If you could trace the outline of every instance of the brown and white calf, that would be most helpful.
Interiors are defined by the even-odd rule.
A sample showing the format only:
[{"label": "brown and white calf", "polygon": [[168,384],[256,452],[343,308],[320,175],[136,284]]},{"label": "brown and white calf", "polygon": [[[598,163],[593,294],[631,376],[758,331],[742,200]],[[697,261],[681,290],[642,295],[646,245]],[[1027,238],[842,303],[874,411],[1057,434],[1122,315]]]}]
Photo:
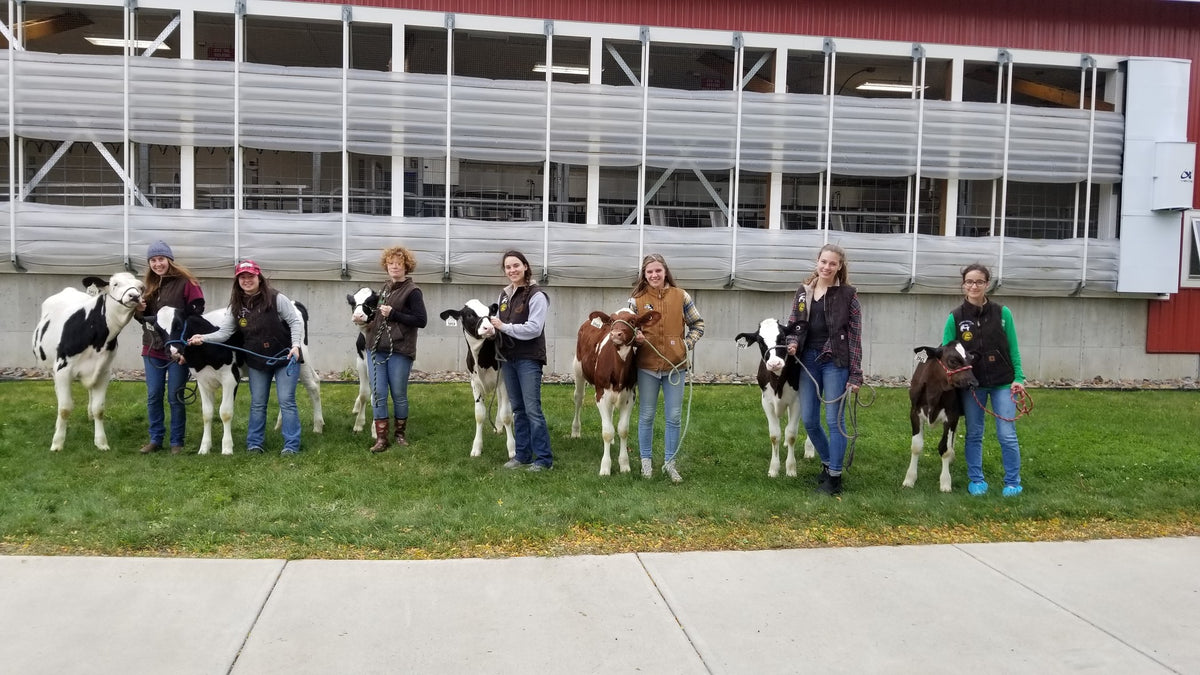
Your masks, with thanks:
[{"label": "brown and white calf", "polygon": [[605,477],[611,473],[611,447],[614,437],[613,410],[620,412],[615,434],[619,436],[620,446],[618,459],[620,472],[627,474],[630,470],[628,455],[628,428],[637,376],[634,340],[636,329],[656,323],[661,317],[656,310],[638,316],[630,309],[620,309],[611,316],[599,311],[593,311],[579,329],[573,368],[575,384],[575,413],[570,437],[577,438],[581,435],[580,417],[585,386],[590,383],[594,387],[597,406],[601,417],[604,448],[599,474]]},{"label": "brown and white calf", "polygon": [[497,304],[488,306],[473,298],[463,308],[456,310],[444,310],[439,317],[449,325],[461,325],[468,347],[466,362],[473,394],[476,428],[470,456],[481,456],[483,440],[483,426],[487,418],[487,397],[493,393],[496,407],[493,428],[498,433],[505,432],[508,458],[516,457],[513,414],[506,388],[498,373],[500,365],[497,355],[495,328],[488,319],[497,312]]},{"label": "brown and white calf", "polygon": [[62,450],[66,433],[66,423],[73,407],[70,383],[77,378],[89,393],[88,413],[94,424],[94,444],[100,450],[108,450],[109,446],[104,426],[104,415],[107,387],[111,377],[111,366],[120,332],[131,320],[144,292],[144,283],[126,271],[114,275],[92,294],[69,287],[47,298],[42,305],[40,317],[33,335],[32,345],[36,360],[52,374],[57,400],[57,418],[50,451]]},{"label": "brown and white calf", "polygon": [[940,491],[951,492],[951,478],[949,467],[954,455],[954,440],[957,424],[962,414],[960,390],[978,387],[978,382],[972,371],[973,356],[967,352],[958,340],[939,347],[919,347],[914,350],[918,362],[910,383],[910,419],[912,432],[910,465],[903,482],[904,487],[913,487],[917,478],[918,462],[924,443],[924,427],[941,423],[943,430],[938,449],[942,462],[940,478]]},{"label": "brown and white calf", "polygon": [[[772,317],[762,321],[757,331],[742,333],[734,338],[744,349],[756,344],[760,351],[760,361],[757,373],[757,381],[761,391],[761,405],[767,419],[771,450],[771,458],[768,470],[768,477],[778,477],[780,463],[781,418],[787,414],[786,426],[782,427],[784,444],[787,450],[785,470],[787,476],[794,478],[797,474],[795,446],[801,420],[800,413],[799,386],[802,369],[798,359],[789,357],[786,351],[786,335],[793,326],[785,326]],[[804,459],[815,457],[815,449],[806,437],[804,448]]]}]

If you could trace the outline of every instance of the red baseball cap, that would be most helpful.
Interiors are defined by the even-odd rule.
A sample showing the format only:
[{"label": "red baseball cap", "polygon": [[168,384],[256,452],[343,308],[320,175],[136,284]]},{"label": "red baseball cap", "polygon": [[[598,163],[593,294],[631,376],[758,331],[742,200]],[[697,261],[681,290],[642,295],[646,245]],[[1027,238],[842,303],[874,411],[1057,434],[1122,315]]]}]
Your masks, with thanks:
[{"label": "red baseball cap", "polygon": [[257,263],[251,259],[247,259],[238,263],[235,267],[235,279],[238,275],[249,273],[249,274],[262,275],[261,270]]}]

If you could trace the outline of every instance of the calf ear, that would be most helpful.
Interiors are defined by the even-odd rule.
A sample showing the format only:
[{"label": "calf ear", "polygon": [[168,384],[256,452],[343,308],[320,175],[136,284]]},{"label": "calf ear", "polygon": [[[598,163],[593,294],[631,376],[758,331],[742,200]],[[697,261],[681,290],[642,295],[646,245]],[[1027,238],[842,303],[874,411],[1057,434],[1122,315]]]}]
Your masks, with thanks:
[{"label": "calf ear", "polygon": [[941,349],[940,347],[934,348],[935,347],[922,346],[914,349],[914,353],[916,354],[916,360],[920,363],[922,363],[929,359],[937,359],[940,357]]},{"label": "calf ear", "polygon": [[640,327],[650,326],[656,324],[661,319],[661,315],[658,311],[652,310],[640,316],[636,322],[636,325]]},{"label": "calf ear", "polygon": [[462,314],[457,310],[452,309],[448,309],[443,311],[438,315],[444,321],[452,317],[456,319],[460,319]]},{"label": "calf ear", "polygon": [[352,294],[347,294],[346,299],[348,303],[351,307],[355,307],[356,303]]},{"label": "calf ear", "polygon": [[205,309],[205,300],[202,298],[198,298],[188,303],[185,311],[185,315],[190,316],[198,316],[203,314]]},{"label": "calf ear", "polygon": [[488,316],[494,316],[498,313],[499,309],[499,305],[496,303],[492,303],[489,307],[489,312]]},{"label": "calf ear", "polygon": [[610,316],[602,311],[597,310],[591,312],[588,316],[588,321],[593,322],[593,326],[597,319],[603,323],[607,323],[611,320]]},{"label": "calf ear", "polygon": [[741,348],[747,348],[756,341],[757,335],[756,333],[740,333],[734,338]]},{"label": "calf ear", "polygon": [[83,288],[89,292],[89,294],[95,295],[104,290],[109,284],[108,280],[94,276],[83,277],[81,284],[82,283]]}]

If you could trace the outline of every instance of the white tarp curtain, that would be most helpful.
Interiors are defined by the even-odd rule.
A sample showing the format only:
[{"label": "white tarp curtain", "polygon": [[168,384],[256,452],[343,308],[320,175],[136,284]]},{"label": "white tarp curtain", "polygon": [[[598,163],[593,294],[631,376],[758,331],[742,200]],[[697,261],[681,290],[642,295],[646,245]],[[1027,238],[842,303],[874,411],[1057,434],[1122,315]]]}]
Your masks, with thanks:
[{"label": "white tarp curtain", "polygon": [[[19,261],[31,272],[110,273],[123,266],[122,206],[76,207],[21,203],[17,205],[17,240]],[[241,256],[253,258],[280,277],[338,280],[341,268],[340,214],[295,215],[245,210],[239,217]],[[637,226],[549,224],[549,283],[567,286],[624,287],[631,283],[639,264]],[[156,239],[166,239],[193,271],[205,276],[228,276],[233,262],[233,219],[230,210],[172,210],[132,207],[129,231],[130,250],[140,252]],[[416,252],[419,265],[415,277],[428,282],[439,282],[445,262],[445,222],[439,218],[392,219],[350,214],[347,225],[347,264],[354,279],[378,277],[378,251],[400,240]],[[759,291],[792,291],[812,266],[823,240],[821,231],[739,230],[734,288]],[[451,222],[449,268],[455,283],[494,283],[501,248],[517,248],[525,252],[540,274],[544,248],[541,227],[527,223],[486,223],[456,219]],[[731,249],[729,228],[690,229],[647,227],[644,250],[665,254],[679,283],[686,288],[723,288],[729,279]],[[1004,287],[1028,295],[1064,295],[1076,290],[1081,262],[1079,241],[1005,239]],[[852,282],[865,291],[895,292],[908,284],[911,261],[910,240],[893,235],[832,232],[829,240],[848,249]],[[996,239],[919,235],[916,286],[918,290],[941,291],[957,288],[958,270],[971,261],[998,267]],[[1115,292],[1119,241],[1102,239],[1088,244],[1088,293]],[[0,227],[8,228],[8,209],[0,209]]]},{"label": "white tarp curtain", "polygon": [[[16,51],[16,134],[32,139],[122,141],[122,56],[63,55]],[[233,62],[135,58],[130,61],[131,102],[130,137],[138,143],[224,147],[233,145]],[[309,152],[340,152],[342,69],[283,67],[244,63],[241,67],[241,143],[244,147]],[[374,155],[440,157],[446,152],[446,76],[353,70],[348,79],[348,151]],[[500,81],[452,77],[452,155],[465,159],[525,163],[545,160],[545,83],[533,81]],[[553,162],[629,167],[640,163],[642,91],[635,87],[555,83],[552,91],[550,151]],[[737,101],[733,91],[649,90],[646,162],[650,167],[725,170],[733,168]],[[820,95],[744,93],[741,166],[744,171],[814,173],[825,168],[829,100]],[[900,177],[917,173],[917,100],[835,97],[832,171],[839,175]],[[920,175],[937,178],[994,179],[1002,174],[1005,107],[999,104],[926,101]],[[1009,151],[1009,181],[1071,183],[1086,179],[1089,111],[1012,106]],[[1123,117],[1117,113],[1097,112],[1092,182],[1115,183],[1120,181]],[[7,53],[0,58],[0,82],[7,82]],[[8,108],[1,106],[0,123],[7,124]]]}]

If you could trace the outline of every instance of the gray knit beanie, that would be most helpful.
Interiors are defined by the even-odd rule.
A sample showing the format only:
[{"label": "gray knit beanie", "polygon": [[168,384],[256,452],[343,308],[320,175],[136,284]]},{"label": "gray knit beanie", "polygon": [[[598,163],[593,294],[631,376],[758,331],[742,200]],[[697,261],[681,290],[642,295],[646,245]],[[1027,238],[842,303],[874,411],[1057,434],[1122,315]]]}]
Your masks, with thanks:
[{"label": "gray knit beanie", "polygon": [[173,261],[174,259],[173,253],[171,249],[164,241],[158,240],[151,244],[147,251],[147,260],[157,256],[163,256]]}]

